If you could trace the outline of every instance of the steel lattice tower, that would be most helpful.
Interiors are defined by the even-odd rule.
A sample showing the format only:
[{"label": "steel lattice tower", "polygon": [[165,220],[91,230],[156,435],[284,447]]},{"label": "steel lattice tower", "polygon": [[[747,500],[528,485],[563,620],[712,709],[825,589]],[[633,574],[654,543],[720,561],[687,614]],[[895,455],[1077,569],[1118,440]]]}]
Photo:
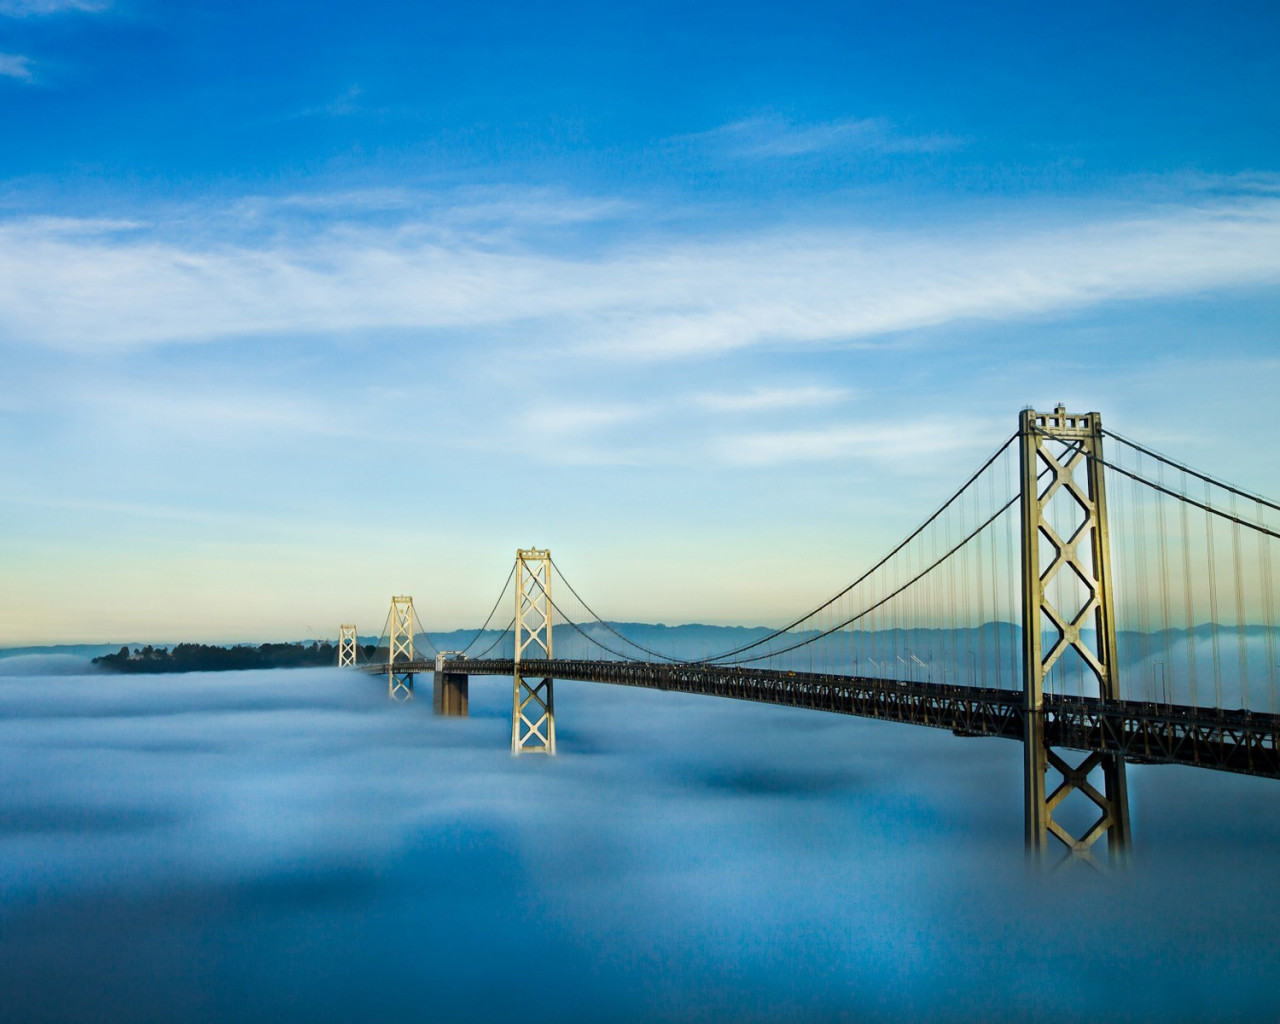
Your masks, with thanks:
[{"label": "steel lattice tower", "polygon": [[[1045,682],[1056,663],[1072,652],[1096,682],[1099,698],[1120,699],[1100,416],[1096,413],[1070,414],[1060,405],[1051,414],[1025,410],[1020,415],[1023,629],[1025,829],[1028,850],[1039,859],[1047,855],[1050,833],[1067,846],[1069,857],[1092,860],[1090,846],[1105,833],[1112,862],[1122,860],[1129,850],[1130,832],[1125,766],[1121,755],[1094,751],[1074,765],[1048,741],[1052,726],[1044,710]],[[1077,790],[1096,806],[1098,818],[1077,836],[1055,819],[1054,811]],[[1058,786],[1047,794],[1046,779],[1050,768],[1062,777]],[[1104,786],[1101,792],[1088,780],[1089,774],[1100,767]],[[1046,633],[1056,635],[1045,650]]]},{"label": "steel lattice tower", "polygon": [[523,660],[550,660],[552,656],[551,556],[548,549],[518,549],[516,556],[516,565],[513,702],[512,721],[512,753],[540,752],[555,755],[555,734],[553,680],[548,676],[531,686],[524,676],[520,667]]},{"label": "steel lattice tower", "polygon": [[345,624],[340,626],[340,633],[338,645],[338,667],[355,667],[357,659],[357,648],[358,642],[355,624]]},{"label": "steel lattice tower", "polygon": [[413,625],[414,621],[413,598],[409,596],[393,596],[391,601],[388,670],[389,695],[393,700],[404,701],[412,699],[414,675],[412,671],[397,671],[396,665],[414,661]]}]

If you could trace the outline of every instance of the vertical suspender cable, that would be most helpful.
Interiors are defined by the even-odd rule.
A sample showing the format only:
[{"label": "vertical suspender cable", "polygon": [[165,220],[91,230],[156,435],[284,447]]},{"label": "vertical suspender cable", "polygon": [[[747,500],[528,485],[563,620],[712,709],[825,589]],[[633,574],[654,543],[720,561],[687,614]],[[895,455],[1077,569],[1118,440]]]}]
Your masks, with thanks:
[{"label": "vertical suspender cable", "polygon": [[[907,678],[912,681],[916,678],[914,657],[916,653],[911,633],[912,610],[916,596],[916,589],[913,584],[899,599],[901,607],[903,631],[901,643]],[[913,575],[914,557],[916,547],[914,542],[904,550],[903,555],[905,579],[911,579]]]},{"label": "vertical suspender cable", "polygon": [[[1015,537],[1015,515],[1006,512],[1005,520],[1006,558],[1005,575],[1007,595],[1007,608],[1010,626],[1008,631],[1009,659],[1010,670],[1014,675],[1013,689],[1022,689],[1027,682],[1020,678],[1020,662],[1018,656],[1021,639],[1018,634],[1020,629],[1025,627],[1021,625],[1018,610],[1021,606],[1022,598],[1020,591],[1021,573],[1016,570],[1017,560]],[[1012,447],[1007,447],[1005,451],[1005,468],[1006,494],[1010,496],[1014,493]]]},{"label": "vertical suspender cable", "polygon": [[[970,590],[969,567],[971,551],[966,548],[959,553],[960,594],[959,609],[962,624],[960,634],[963,650],[966,683],[971,686],[976,685],[976,675],[973,664],[972,637],[969,630],[970,616],[973,598]],[[961,537],[968,532],[968,522],[964,520],[966,502],[963,497],[957,504],[959,513],[962,517],[960,528]]]},{"label": "vertical suspender cable", "polygon": [[[985,596],[987,579],[990,575],[992,604],[994,611],[994,571],[988,573],[989,562],[994,559],[994,532],[986,541],[991,549],[989,560],[984,554],[981,535],[978,539],[977,554],[977,574],[979,589],[978,641],[981,673],[981,682],[984,687],[988,686],[988,670],[986,650],[987,629],[986,601]],[[980,495],[975,487],[975,508],[980,508]],[[976,515],[979,522],[985,517],[980,510]],[[988,491],[990,491],[990,475],[988,471],[987,477]]]},{"label": "vertical suspender cable", "polygon": [[1214,520],[1209,510],[1211,503],[1211,493],[1209,481],[1204,481],[1206,513],[1205,514],[1207,537],[1207,561],[1209,588],[1212,655],[1215,693],[1215,707],[1222,709],[1223,703],[1220,642],[1218,628],[1218,607],[1217,580],[1214,537]]},{"label": "vertical suspender cable", "polygon": [[1139,533],[1137,508],[1138,494],[1135,482],[1128,478],[1127,486],[1121,489],[1125,495],[1125,509],[1131,524],[1129,541],[1122,545],[1122,553],[1127,564],[1126,583],[1127,596],[1126,608],[1129,642],[1132,648],[1130,655],[1137,668],[1128,681],[1129,699],[1143,699],[1145,688],[1144,648],[1142,634],[1140,591],[1140,546],[1142,538]]},{"label": "vertical suspender cable", "polygon": [[[1243,591],[1243,572],[1240,545],[1240,526],[1238,520],[1231,523],[1231,534],[1238,663],[1241,708],[1249,709],[1248,658],[1246,628],[1246,615]],[[1234,521],[1236,515],[1236,496],[1233,492],[1230,496],[1230,510]]]},{"label": "vertical suspender cable", "polygon": [[[956,575],[954,559],[949,559],[946,566],[946,574],[948,591],[946,616],[950,659],[957,682],[962,682],[966,679],[958,649],[955,580]],[[944,518],[944,550],[950,550],[952,545],[952,526],[951,521],[953,510],[949,509]]]},{"label": "vertical suspender cable", "polygon": [[[899,678],[900,674],[896,654],[896,637],[894,631],[895,612],[894,603],[891,598],[885,603],[883,622],[881,631],[884,643],[884,660],[891,678]],[[885,566],[886,578],[885,582],[886,592],[891,594],[896,589],[899,576],[897,569],[897,555]]]},{"label": "vertical suspender cable", "polygon": [[[1141,657],[1141,672],[1146,699],[1150,700],[1154,695],[1154,669],[1151,656],[1150,618],[1148,600],[1147,543],[1144,500],[1137,479],[1130,479],[1133,505],[1132,510],[1137,571],[1136,591]],[[1137,476],[1142,475],[1142,455],[1137,453]]]},{"label": "vertical suspender cable", "polygon": [[[944,569],[939,569],[932,573],[934,592],[934,639],[944,683],[953,684],[958,683],[949,650],[947,582]],[[931,564],[937,561],[939,554],[946,551],[945,542],[945,522],[936,522],[931,532]]]},{"label": "vertical suspender cable", "polygon": [[889,667],[885,659],[885,640],[883,635],[884,609],[879,603],[879,596],[884,587],[884,577],[887,572],[887,567],[883,567],[873,576],[871,593],[868,598],[877,605],[870,623],[871,641],[878,678],[889,678]]},{"label": "vertical suspender cable", "polygon": [[[995,662],[994,686],[999,687],[1006,686],[1000,632],[1002,617],[999,592],[999,548],[1000,526],[998,522],[992,530],[990,549],[990,564],[992,607],[993,639]],[[998,507],[995,498],[995,478],[993,469],[988,475],[988,504],[990,508]]]},{"label": "vertical suspender cable", "polygon": [[[1275,713],[1280,710],[1277,706],[1277,657],[1275,627],[1276,628],[1270,536],[1259,531],[1257,537],[1263,624],[1265,631],[1266,675],[1268,686],[1268,711]],[[1263,508],[1259,503],[1256,508],[1259,525],[1263,524]]]},{"label": "vertical suspender cable", "polygon": [[[1186,501],[1179,501],[1179,508],[1185,616],[1185,641],[1188,676],[1189,698],[1192,706],[1198,706],[1198,691],[1196,646],[1195,595],[1192,585],[1190,558],[1191,560],[1188,514],[1189,507]],[[1187,486],[1187,476],[1184,470],[1181,474],[1181,491],[1185,497]]]},{"label": "vertical suspender cable", "polygon": [[[1157,535],[1158,541],[1162,640],[1162,680],[1164,691],[1161,696],[1166,704],[1170,703],[1170,693],[1172,689],[1171,630],[1170,590],[1166,518],[1166,502],[1162,494],[1155,497],[1157,512]],[[1162,463],[1157,462],[1157,479],[1163,487],[1164,468]]]}]

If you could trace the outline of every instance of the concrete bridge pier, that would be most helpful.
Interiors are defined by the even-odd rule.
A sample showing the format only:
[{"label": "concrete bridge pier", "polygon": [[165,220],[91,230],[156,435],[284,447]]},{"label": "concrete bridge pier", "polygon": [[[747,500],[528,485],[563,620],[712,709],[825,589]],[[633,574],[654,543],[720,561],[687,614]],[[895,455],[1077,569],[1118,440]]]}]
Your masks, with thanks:
[{"label": "concrete bridge pier", "polygon": [[433,710],[436,715],[448,717],[469,717],[468,691],[469,685],[469,676],[464,672],[457,671],[457,666],[466,659],[454,652],[440,652],[436,658],[433,691]]}]

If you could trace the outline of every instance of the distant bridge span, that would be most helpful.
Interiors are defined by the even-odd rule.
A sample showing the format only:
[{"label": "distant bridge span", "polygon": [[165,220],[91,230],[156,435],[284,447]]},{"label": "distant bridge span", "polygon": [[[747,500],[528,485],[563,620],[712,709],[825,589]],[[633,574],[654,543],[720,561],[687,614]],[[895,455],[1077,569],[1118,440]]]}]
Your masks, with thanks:
[{"label": "distant bridge span", "polygon": [[[448,676],[513,676],[518,670],[528,676],[611,684],[735,699],[835,713],[948,730],[960,736],[1004,738],[1023,741],[1026,731],[1024,696],[1022,691],[802,672],[706,665],[571,659],[525,660],[448,660]],[[1268,713],[1071,696],[1045,696],[1044,713],[1045,743],[1073,750],[1117,754],[1129,762],[1178,764],[1280,779],[1280,716]],[[398,672],[435,673],[436,661],[397,663]],[[370,673],[387,674],[387,665],[370,666]]]},{"label": "distant bridge span", "polygon": [[[1274,542],[1280,540],[1280,502],[1234,486],[1103,428],[1098,413],[1069,413],[1061,405],[1048,413],[1023,409],[1015,432],[944,503],[882,558],[836,594],[782,628],[756,631],[728,650],[692,657],[640,639],[594,612],[542,548],[521,549],[486,621],[457,651],[447,651],[417,621],[412,596],[393,597],[385,631],[374,649],[361,648],[353,625],[342,626],[339,662],[385,675],[392,699],[412,699],[414,675],[434,672],[436,712],[465,716],[469,676],[494,675],[513,679],[512,753],[556,753],[554,681],[578,680],[725,697],[951,730],[956,735],[1002,737],[1023,743],[1025,836],[1029,850],[1041,857],[1055,837],[1073,856],[1092,861],[1090,847],[1103,836],[1112,859],[1123,860],[1131,844],[1126,763],[1166,763],[1280,779],[1280,576]],[[1074,792],[1091,802],[1097,820],[1071,829],[1054,815]],[[500,632],[494,618],[508,593],[515,597],[511,622]],[[552,640],[562,653],[581,644],[592,657],[554,657]]]}]

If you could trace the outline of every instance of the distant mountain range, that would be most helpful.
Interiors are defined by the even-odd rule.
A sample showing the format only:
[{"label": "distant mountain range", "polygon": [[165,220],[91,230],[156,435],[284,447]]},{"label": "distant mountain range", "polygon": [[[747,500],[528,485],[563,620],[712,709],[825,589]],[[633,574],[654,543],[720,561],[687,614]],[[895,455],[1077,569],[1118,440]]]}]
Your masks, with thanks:
[{"label": "distant mountain range", "polygon": [[[69,644],[0,648],[0,660],[45,655],[78,658],[123,672],[201,671],[331,664],[336,661],[336,640],[309,640],[285,643],[208,645],[191,643],[162,645],[122,644]],[[588,644],[583,635],[627,658],[641,661],[648,657],[642,647],[678,659],[696,660],[738,648],[771,635],[770,627],[756,627],[624,622],[593,623],[577,626],[560,623],[555,628],[556,653],[562,656],[583,656],[581,647],[607,658],[606,652]],[[477,638],[475,629],[429,634],[430,645],[439,651],[459,651],[471,646],[470,657],[511,658],[511,638],[491,629]],[[1004,622],[992,622],[980,627],[959,628],[951,633],[951,645],[997,648],[1020,645],[1020,626]],[[1149,657],[1154,645],[1178,643],[1189,635],[1184,628],[1150,632],[1120,631],[1118,638],[1122,663]],[[893,647],[903,646],[908,650],[927,651],[945,631],[906,628],[879,633]],[[1189,632],[1199,641],[1210,639],[1215,628],[1207,622]],[[1252,640],[1267,636],[1267,626],[1247,625],[1244,632]],[[382,638],[361,635],[358,640],[366,655]],[[1237,635],[1236,625],[1217,626],[1221,639]],[[418,633],[417,644],[424,657],[433,654],[423,643],[424,635]],[[799,632],[792,635],[798,641],[811,634]]]},{"label": "distant mountain range", "polygon": [[84,644],[52,645],[0,648],[0,659],[22,656],[37,655],[57,655],[82,657],[87,659],[117,652],[122,646],[135,647],[141,644],[132,644],[124,645],[116,643],[113,644]]}]

